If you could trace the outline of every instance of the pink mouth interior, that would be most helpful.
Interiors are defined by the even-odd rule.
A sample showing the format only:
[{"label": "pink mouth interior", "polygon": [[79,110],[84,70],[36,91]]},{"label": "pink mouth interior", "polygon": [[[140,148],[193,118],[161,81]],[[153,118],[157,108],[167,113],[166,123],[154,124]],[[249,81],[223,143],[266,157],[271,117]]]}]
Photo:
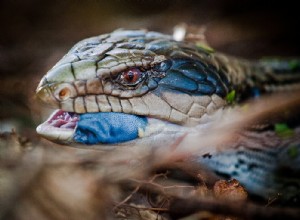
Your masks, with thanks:
[{"label": "pink mouth interior", "polygon": [[79,116],[74,113],[66,112],[62,110],[58,110],[58,111],[54,113],[54,114],[48,121],[48,123],[52,126],[59,128],[64,128],[75,129],[76,126],[78,121],[79,121]]}]

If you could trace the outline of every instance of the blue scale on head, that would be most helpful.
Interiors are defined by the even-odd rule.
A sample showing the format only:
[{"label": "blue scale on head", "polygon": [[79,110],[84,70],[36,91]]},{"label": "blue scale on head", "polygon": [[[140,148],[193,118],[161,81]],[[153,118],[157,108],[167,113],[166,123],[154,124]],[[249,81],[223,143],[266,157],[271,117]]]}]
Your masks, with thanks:
[{"label": "blue scale on head", "polygon": [[174,88],[185,91],[196,91],[198,87],[197,83],[193,80],[185,76],[180,72],[176,70],[172,70],[172,69],[168,71],[168,75],[162,79],[160,80],[159,84],[170,88]]},{"label": "blue scale on head", "polygon": [[180,90],[184,92],[192,92],[198,95],[211,95],[215,93],[221,97],[225,97],[228,91],[228,81],[225,75],[221,72],[217,70],[214,66],[210,65],[206,65],[198,61],[191,59],[174,59],[172,66],[167,72],[167,76],[160,80],[159,84],[170,88],[174,88]]},{"label": "blue scale on head", "polygon": [[132,115],[123,113],[109,112],[99,113],[88,113],[80,115],[80,118],[77,125],[74,136],[74,141],[79,143],[88,144],[109,143],[107,144],[119,143],[132,140],[138,138],[138,134],[140,129],[144,130],[148,123],[146,117],[142,116]]}]

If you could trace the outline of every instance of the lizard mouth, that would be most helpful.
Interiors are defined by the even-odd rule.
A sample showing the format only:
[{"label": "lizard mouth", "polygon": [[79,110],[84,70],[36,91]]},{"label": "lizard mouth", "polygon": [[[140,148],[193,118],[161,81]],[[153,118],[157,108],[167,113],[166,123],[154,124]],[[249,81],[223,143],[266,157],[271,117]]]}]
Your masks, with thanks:
[{"label": "lizard mouth", "polygon": [[77,125],[79,120],[79,115],[75,113],[63,111],[64,110],[57,110],[53,112],[53,113],[44,123],[40,124],[37,128],[37,133],[46,138],[47,139],[54,141],[55,140],[59,142],[68,142],[72,141],[72,138]]},{"label": "lizard mouth", "polygon": [[143,144],[148,140],[151,145],[155,144],[155,140],[159,141],[164,138],[169,140],[176,136],[182,135],[186,131],[184,127],[162,120],[144,116],[117,112],[102,112],[78,114],[61,110],[56,110],[46,121],[38,126],[36,130],[38,134],[51,141],[62,144],[68,144],[77,143],[86,145],[119,144],[125,143],[129,141],[133,141],[137,142],[140,140],[144,140]]},{"label": "lizard mouth", "polygon": [[47,121],[47,123],[51,126],[58,128],[75,129],[76,126],[79,119],[79,117],[76,113],[66,112],[62,110],[58,110],[54,112]]},{"label": "lizard mouth", "polygon": [[114,112],[102,112],[78,114],[61,110],[56,110],[46,121],[37,127],[37,133],[49,140],[60,143],[68,144],[74,142],[85,144],[114,143],[120,143],[135,139],[141,136],[141,131],[143,134],[143,131],[148,124],[148,118],[144,116]]},{"label": "lizard mouth", "polygon": [[61,110],[56,110],[46,121],[38,126],[36,130],[38,134],[51,141],[62,144],[67,144],[78,143],[87,145],[104,144],[121,144],[129,141],[148,140],[152,145],[154,140],[160,140],[162,137],[169,140],[171,136],[178,135],[185,131],[183,127],[166,121],[149,117],[139,115],[122,113],[120,112],[102,112],[78,114]]}]

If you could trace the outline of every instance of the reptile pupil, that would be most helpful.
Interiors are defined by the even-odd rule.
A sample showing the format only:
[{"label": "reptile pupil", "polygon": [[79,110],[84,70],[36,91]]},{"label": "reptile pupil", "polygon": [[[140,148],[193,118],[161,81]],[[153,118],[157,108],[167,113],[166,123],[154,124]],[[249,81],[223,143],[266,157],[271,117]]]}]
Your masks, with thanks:
[{"label": "reptile pupil", "polygon": [[123,73],[123,77],[126,82],[129,83],[135,83],[140,79],[141,75],[141,73],[139,69],[131,69],[129,70],[128,70]]}]

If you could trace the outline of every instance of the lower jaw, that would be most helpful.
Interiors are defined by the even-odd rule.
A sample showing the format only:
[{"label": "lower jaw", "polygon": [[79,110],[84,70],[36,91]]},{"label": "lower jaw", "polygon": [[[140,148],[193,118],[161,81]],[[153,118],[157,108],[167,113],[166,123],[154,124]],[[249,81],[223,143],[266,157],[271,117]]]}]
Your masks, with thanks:
[{"label": "lower jaw", "polygon": [[[183,134],[186,130],[182,126],[149,117],[133,115],[122,113],[111,112],[95,113],[89,113],[78,115],[78,120],[74,127],[62,126],[53,126],[53,118],[65,113],[61,110],[56,110],[46,121],[37,127],[37,133],[49,140],[57,143],[70,145],[71,144],[78,143],[84,147],[87,147],[84,145],[100,145],[104,146],[123,145],[141,144],[144,145],[157,145],[173,140],[172,136],[177,136]],[[73,113],[67,113],[73,116]]]}]

